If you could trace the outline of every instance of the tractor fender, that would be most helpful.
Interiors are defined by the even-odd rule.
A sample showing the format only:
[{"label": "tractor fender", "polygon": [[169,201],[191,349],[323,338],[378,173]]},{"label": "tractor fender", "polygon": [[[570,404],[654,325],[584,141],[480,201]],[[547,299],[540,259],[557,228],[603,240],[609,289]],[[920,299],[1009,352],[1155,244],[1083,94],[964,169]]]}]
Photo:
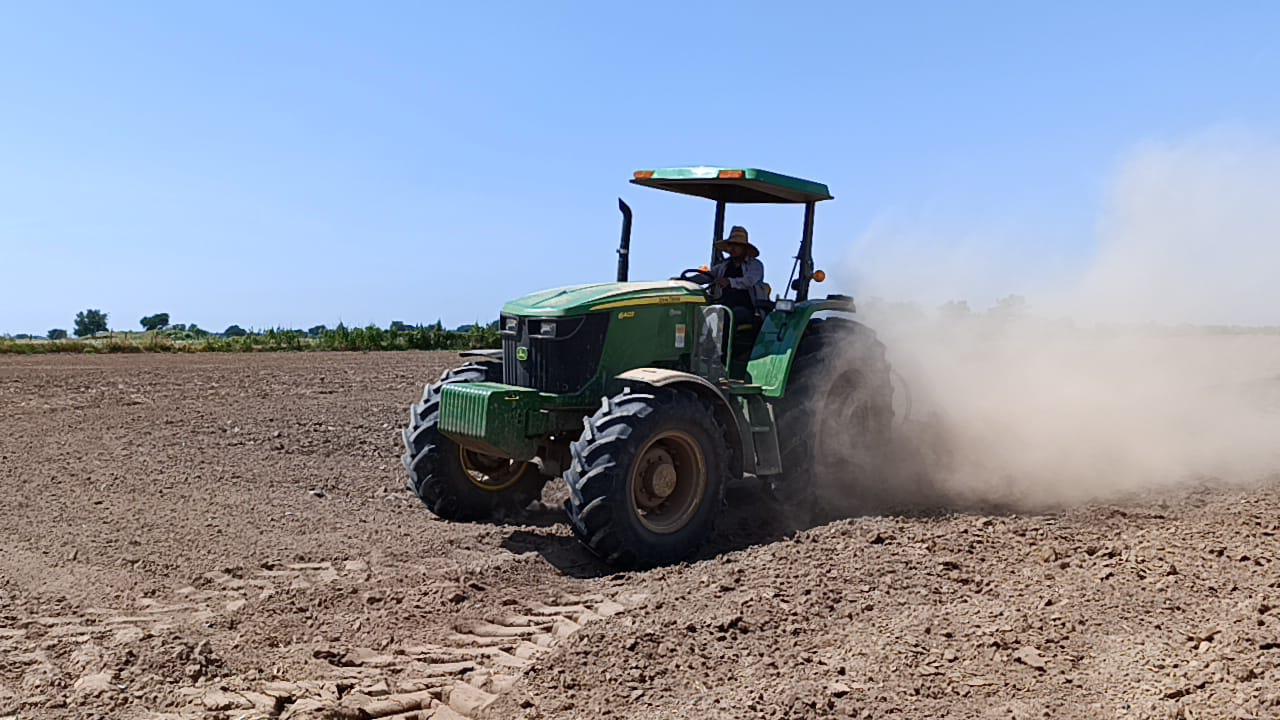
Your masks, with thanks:
[{"label": "tractor fender", "polygon": [[854,311],[852,301],[840,295],[832,298],[797,303],[788,311],[774,311],[767,315],[747,367],[752,382],[762,386],[764,396],[772,401],[784,397],[790,376],[791,366],[802,339],[811,326],[823,319],[812,317],[819,312],[830,312],[841,313],[836,317],[846,317]]},{"label": "tractor fender", "polygon": [[712,406],[717,420],[725,429],[725,439],[730,451],[730,470],[734,478],[741,477],[744,469],[744,450],[739,418],[735,408],[737,404],[716,385],[703,377],[690,373],[671,369],[646,367],[631,369],[615,377],[628,386],[646,385],[657,388],[678,388],[691,392],[705,400]]}]

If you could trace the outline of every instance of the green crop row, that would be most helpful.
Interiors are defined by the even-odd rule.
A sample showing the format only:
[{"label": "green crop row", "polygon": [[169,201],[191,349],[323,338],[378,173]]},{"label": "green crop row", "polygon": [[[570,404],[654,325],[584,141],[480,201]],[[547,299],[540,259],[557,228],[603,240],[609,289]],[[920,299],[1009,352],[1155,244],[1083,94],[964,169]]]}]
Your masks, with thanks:
[{"label": "green crop row", "polygon": [[93,339],[31,340],[0,339],[0,354],[93,353],[187,352],[349,351],[444,350],[460,350],[494,348],[500,345],[499,334],[495,328],[478,327],[466,332],[448,331],[433,327],[393,328],[389,329],[373,326],[349,328],[340,326],[310,335],[303,331],[279,328],[235,337],[208,335],[201,337],[175,338],[162,332],[133,333]]}]

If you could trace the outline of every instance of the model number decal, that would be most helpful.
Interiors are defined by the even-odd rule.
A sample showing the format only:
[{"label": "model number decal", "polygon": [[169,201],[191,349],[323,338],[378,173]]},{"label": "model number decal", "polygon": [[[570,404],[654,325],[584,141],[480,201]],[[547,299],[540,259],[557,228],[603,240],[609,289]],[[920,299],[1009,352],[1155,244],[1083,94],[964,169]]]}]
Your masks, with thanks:
[{"label": "model number decal", "polygon": [[686,324],[675,324],[675,348],[684,348],[686,343]]}]

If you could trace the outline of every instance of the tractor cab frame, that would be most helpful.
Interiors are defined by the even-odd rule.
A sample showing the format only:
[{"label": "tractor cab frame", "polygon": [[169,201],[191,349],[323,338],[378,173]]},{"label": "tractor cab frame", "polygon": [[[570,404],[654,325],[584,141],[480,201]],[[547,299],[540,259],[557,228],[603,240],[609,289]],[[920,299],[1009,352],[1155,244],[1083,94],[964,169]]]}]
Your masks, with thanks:
[{"label": "tractor cab frame", "polygon": [[[714,200],[715,208],[711,247],[711,263],[716,263],[724,258],[716,247],[724,238],[726,204],[803,204],[804,212],[800,244],[784,296],[795,290],[795,301],[807,302],[811,281],[821,282],[826,276],[814,268],[812,245],[816,203],[833,198],[825,184],[755,168],[727,168],[701,166],[634,171],[631,184]],[[622,243],[619,249],[619,282],[627,282],[627,265],[625,261],[629,253],[631,218],[630,208],[623,201],[618,200],[624,216]]]},{"label": "tractor cab frame", "polygon": [[[631,184],[709,199],[715,203],[711,248],[711,265],[724,259],[717,247],[724,237],[727,204],[800,204],[804,210],[800,241],[784,291],[759,309],[759,321],[750,328],[731,328],[731,313],[711,299],[704,311],[706,322],[700,324],[700,373],[712,380],[726,380],[767,385],[770,397],[780,397],[790,363],[789,350],[793,350],[810,318],[816,311],[854,311],[852,300],[844,295],[829,295],[825,302],[809,303],[811,282],[824,282],[826,274],[814,268],[813,239],[816,203],[834,198],[825,184],[757,168],[731,168],[701,166],[638,170],[633,173]],[[619,198],[619,206],[623,214],[622,238],[619,249],[619,282],[626,282],[632,220],[631,209]],[[773,317],[774,308],[785,311]],[[793,318],[786,315],[798,311]]]}]

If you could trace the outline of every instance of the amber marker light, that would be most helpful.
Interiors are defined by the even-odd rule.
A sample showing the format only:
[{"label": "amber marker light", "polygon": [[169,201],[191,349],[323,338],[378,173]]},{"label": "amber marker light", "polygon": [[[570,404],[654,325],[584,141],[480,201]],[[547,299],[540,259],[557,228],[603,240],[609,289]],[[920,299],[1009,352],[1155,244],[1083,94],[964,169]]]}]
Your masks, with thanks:
[{"label": "amber marker light", "polygon": [[718,173],[718,178],[723,179],[743,179],[745,174],[743,170],[720,170]]},{"label": "amber marker light", "polygon": [[637,180],[646,179],[650,179],[654,175],[654,171],[650,170],[638,170],[640,171],[635,171],[633,177]]},{"label": "amber marker light", "polygon": [[826,277],[826,273],[822,270],[818,270],[813,273],[812,278],[815,282],[821,283],[825,281]]}]

